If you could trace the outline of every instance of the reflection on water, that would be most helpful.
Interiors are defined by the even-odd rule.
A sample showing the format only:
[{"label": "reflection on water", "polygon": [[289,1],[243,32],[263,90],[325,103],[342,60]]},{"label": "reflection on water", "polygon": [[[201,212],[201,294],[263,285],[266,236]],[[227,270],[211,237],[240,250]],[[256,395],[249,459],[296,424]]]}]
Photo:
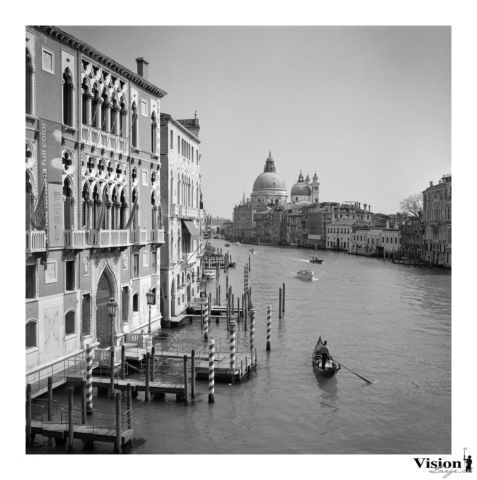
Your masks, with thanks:
[{"label": "reflection on water", "polygon": [[[207,381],[197,381],[198,396],[194,404],[186,407],[168,395],[164,401],[146,403],[142,394],[134,401],[135,437],[141,439],[129,453],[224,453],[397,454],[418,453],[447,454],[451,452],[451,337],[451,272],[402,266],[374,259],[325,251],[319,253],[325,263],[312,265],[319,282],[304,281],[294,277],[310,256],[310,251],[289,248],[254,246],[257,255],[248,255],[249,245],[233,246],[228,248],[238,267],[227,272],[236,297],[243,292],[243,266],[251,260],[250,282],[256,314],[255,344],[257,348],[259,368],[251,379],[240,385],[215,384],[215,404],[207,403]],[[350,372],[342,368],[334,378],[317,381],[311,367],[311,354],[320,334],[327,340],[332,356],[363,377],[373,382],[371,386]],[[174,329],[166,329],[153,341],[165,348],[198,349],[204,346],[199,320]],[[228,350],[228,335],[225,324],[211,321],[208,335]],[[62,453],[61,449],[37,437],[33,453]],[[237,346],[248,351],[250,343],[250,331],[238,325]],[[266,351],[266,330],[267,304],[272,306],[272,328],[271,351]],[[282,319],[278,319],[278,289],[286,283],[286,311]],[[223,303],[226,277],[222,270],[220,279],[208,281],[207,289],[214,297],[217,284],[221,285]],[[94,408],[113,408],[107,398],[94,396]],[[67,403],[66,389],[57,389],[54,394],[60,403]],[[92,453],[111,452],[111,446],[99,444]],[[223,242],[216,240],[212,244],[223,247]]]}]

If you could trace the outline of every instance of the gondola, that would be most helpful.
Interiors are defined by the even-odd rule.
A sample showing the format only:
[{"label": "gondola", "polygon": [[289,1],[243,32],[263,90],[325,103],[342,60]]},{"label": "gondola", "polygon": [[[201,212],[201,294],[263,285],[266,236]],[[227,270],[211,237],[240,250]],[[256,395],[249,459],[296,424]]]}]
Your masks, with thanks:
[{"label": "gondola", "polygon": [[316,257],[312,257],[309,261],[311,262],[309,263],[314,263],[321,264],[323,263],[323,259],[319,259]]},{"label": "gondola", "polygon": [[341,369],[341,365],[333,360],[332,358],[328,358],[324,370],[321,367],[321,354],[318,353],[323,343],[320,336],[312,355],[312,364],[314,373],[317,379],[324,378],[331,378]]}]

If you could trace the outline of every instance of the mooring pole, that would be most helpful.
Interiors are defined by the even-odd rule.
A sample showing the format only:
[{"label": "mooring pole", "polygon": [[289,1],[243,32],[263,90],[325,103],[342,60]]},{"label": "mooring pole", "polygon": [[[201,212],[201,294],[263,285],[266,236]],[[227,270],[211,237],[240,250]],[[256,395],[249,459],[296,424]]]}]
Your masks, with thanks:
[{"label": "mooring pole", "polygon": [[86,381],[82,379],[81,386],[81,404],[82,424],[85,425],[86,423]]},{"label": "mooring pole", "polygon": [[121,453],[121,432],[122,428],[121,415],[121,395],[118,391],[115,396],[116,404],[116,436],[115,453]]},{"label": "mooring pole", "polygon": [[209,299],[206,297],[204,320],[204,341],[207,341],[208,339],[209,316]]},{"label": "mooring pole", "polygon": [[188,405],[188,380],[187,363],[187,359],[188,361],[187,355],[185,355],[183,356],[184,366],[184,404],[187,405]]},{"label": "mooring pole", "polygon": [[48,380],[48,421],[52,421],[53,415],[53,377],[49,375]]},{"label": "mooring pole", "polygon": [[283,289],[279,288],[279,309],[278,307],[279,313],[279,319],[281,319],[282,315],[282,290]]},{"label": "mooring pole", "polygon": [[73,448],[74,429],[73,418],[73,387],[69,387],[68,402],[68,451],[72,452]]},{"label": "mooring pole", "polygon": [[215,399],[214,398],[214,360],[215,362],[214,355],[214,351],[215,341],[210,339],[209,344],[209,389],[208,402],[210,403],[214,403]]},{"label": "mooring pole", "polygon": [[115,347],[111,346],[110,355],[110,396],[109,394],[110,399],[114,399],[114,348]]},{"label": "mooring pole", "polygon": [[195,350],[192,350],[191,355],[191,399],[195,398]]},{"label": "mooring pole", "polygon": [[150,352],[146,352],[146,369],[145,388],[145,401],[149,401],[149,391],[150,371]]},{"label": "mooring pole", "polygon": [[87,414],[90,415],[93,413],[92,394],[92,369],[93,365],[92,358],[93,357],[92,352],[92,348],[89,343],[86,347],[86,406]]},{"label": "mooring pole", "polygon": [[282,311],[284,314],[285,310],[285,283],[283,283],[282,301]]},{"label": "mooring pole", "polygon": [[128,429],[132,429],[132,390],[131,385],[129,382],[127,385],[127,408],[128,412],[127,419]]},{"label": "mooring pole", "polygon": [[[267,337],[266,350],[269,351],[271,350],[271,305],[268,305],[267,308]],[[281,288],[280,291],[281,293]]]},{"label": "mooring pole", "polygon": [[123,344],[121,347],[121,377],[124,381],[126,374],[125,375],[126,366],[126,362],[125,347]]},{"label": "mooring pole", "polygon": [[235,324],[235,320],[231,319],[229,324],[230,326],[230,363],[231,379],[231,383],[234,384],[235,382]]},{"label": "mooring pole", "polygon": [[27,384],[26,391],[26,441],[27,445],[30,445],[32,441],[31,427],[32,415],[32,401],[31,388],[31,384]]}]

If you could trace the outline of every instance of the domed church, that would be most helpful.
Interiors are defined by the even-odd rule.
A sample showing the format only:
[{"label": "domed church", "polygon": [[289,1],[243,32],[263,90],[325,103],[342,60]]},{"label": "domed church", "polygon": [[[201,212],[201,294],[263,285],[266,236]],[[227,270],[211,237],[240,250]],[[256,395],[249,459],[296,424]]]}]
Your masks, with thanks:
[{"label": "domed church", "polygon": [[294,184],[291,190],[291,203],[296,204],[303,202],[310,203],[308,202],[318,203],[319,199],[319,186],[318,177],[315,171],[312,183],[308,174],[305,180],[303,176],[301,169],[298,179],[298,183]]},{"label": "domed church", "polygon": [[271,202],[275,205],[285,205],[287,200],[288,195],[284,181],[281,176],[277,174],[274,161],[269,151],[269,157],[267,158],[263,173],[258,176],[254,183],[251,198],[252,203],[264,202],[268,206]]}]

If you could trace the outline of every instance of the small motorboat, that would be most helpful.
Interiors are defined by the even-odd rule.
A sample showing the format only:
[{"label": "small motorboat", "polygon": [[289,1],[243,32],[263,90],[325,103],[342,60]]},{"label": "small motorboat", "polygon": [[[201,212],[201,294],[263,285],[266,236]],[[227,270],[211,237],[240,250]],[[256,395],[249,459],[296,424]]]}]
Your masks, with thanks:
[{"label": "small motorboat", "polygon": [[236,266],[236,262],[230,262],[227,266],[227,268],[234,268]]},{"label": "small motorboat", "polygon": [[314,272],[310,270],[302,270],[297,273],[297,277],[300,278],[308,280],[312,280],[315,279]]},{"label": "small motorboat", "polygon": [[225,243],[224,247],[225,246],[226,247],[230,247],[230,243]]},{"label": "small motorboat", "polygon": [[314,263],[321,264],[323,263],[323,259],[319,259],[316,257],[312,257],[309,261],[311,262],[309,263]]},{"label": "small motorboat", "polygon": [[249,250],[249,254],[255,254],[255,250],[253,248]]},{"label": "small motorboat", "polygon": [[312,358],[312,364],[314,373],[317,379],[323,378],[330,378],[334,376],[341,369],[341,365],[333,360],[332,358],[328,358],[325,365],[324,370],[322,367],[322,362],[320,350],[323,343],[320,336],[318,341],[313,351]]},{"label": "small motorboat", "polygon": [[216,277],[216,270],[214,269],[206,269],[204,272],[204,277],[208,279],[211,279]]}]

